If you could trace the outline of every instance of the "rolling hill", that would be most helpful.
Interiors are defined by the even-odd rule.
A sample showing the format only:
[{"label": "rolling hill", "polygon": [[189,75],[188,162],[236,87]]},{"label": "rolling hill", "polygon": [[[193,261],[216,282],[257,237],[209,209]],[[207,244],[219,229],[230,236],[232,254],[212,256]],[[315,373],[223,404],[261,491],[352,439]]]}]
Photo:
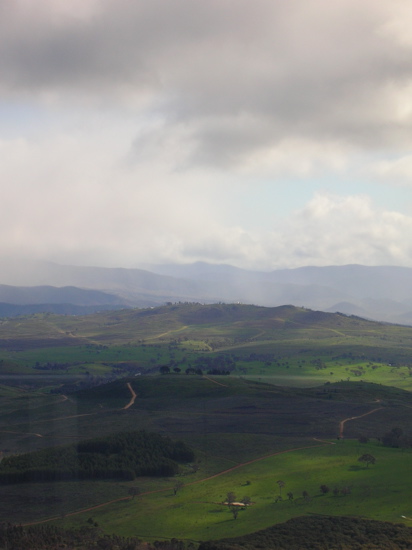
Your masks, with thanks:
[{"label": "rolling hill", "polygon": [[[144,540],[177,537],[199,541],[250,534],[301,515],[357,516],[396,522],[405,511],[412,485],[409,474],[412,449],[410,391],[412,384],[412,328],[293,306],[267,307],[237,304],[171,303],[162,307],[101,312],[79,317],[44,313],[25,318],[0,320],[0,428],[4,457],[25,455],[30,465],[39,454],[57,458],[91,439],[110,438],[119,432],[145,431],[186,443],[194,452],[194,461],[179,465],[178,475],[119,477],[118,468],[107,470],[109,477],[86,477],[81,473],[47,482],[42,467],[28,478],[7,473],[0,512],[7,521],[26,524],[37,521],[78,529],[97,523],[107,535],[141,536]],[[235,517],[224,501],[229,491],[249,496],[253,505]],[[358,458],[368,452],[377,460],[368,469]],[[395,430],[400,436],[388,446],[383,439]],[[281,499],[277,480],[283,480],[286,488]],[[326,495],[319,488],[325,484],[330,488]]]},{"label": "rolling hill", "polygon": [[[265,272],[246,270],[226,265],[212,265],[200,262],[186,265],[147,265],[142,269],[109,268],[61,265],[50,262],[14,260],[2,258],[0,262],[0,283],[4,288],[0,292],[0,302],[27,307],[20,312],[55,311],[73,313],[73,308],[62,308],[63,303],[78,306],[76,313],[83,313],[79,306],[107,305],[109,309],[131,306],[138,307],[154,307],[170,302],[230,303],[235,302],[273,307],[288,304],[332,312],[338,311],[381,321],[403,324],[412,324],[412,299],[409,291],[412,286],[412,269],[407,267],[350,265],[342,266],[306,267]],[[11,308],[0,307],[0,315],[7,316],[13,313]],[[89,291],[98,291],[103,294],[97,296]],[[50,304],[61,304],[59,309]],[[14,314],[20,310],[15,307]],[[37,308],[28,307],[35,304]]]}]

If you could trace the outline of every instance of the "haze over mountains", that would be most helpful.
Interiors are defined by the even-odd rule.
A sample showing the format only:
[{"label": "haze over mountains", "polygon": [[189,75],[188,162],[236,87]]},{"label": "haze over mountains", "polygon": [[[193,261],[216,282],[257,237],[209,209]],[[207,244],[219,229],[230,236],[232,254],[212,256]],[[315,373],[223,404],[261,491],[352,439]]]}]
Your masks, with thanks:
[{"label": "haze over mountains", "polygon": [[267,272],[243,270],[229,265],[214,265],[205,263],[160,265],[145,265],[143,269],[108,268],[60,265],[51,262],[12,260],[1,259],[0,264],[0,316],[50,311],[59,313],[78,314],[99,310],[128,307],[149,307],[163,304],[168,301],[231,302],[251,303],[266,306],[275,306],[288,304],[326,311],[338,311],[376,320],[412,325],[412,268],[389,266],[371,266],[354,265],[319,267],[305,267]]}]

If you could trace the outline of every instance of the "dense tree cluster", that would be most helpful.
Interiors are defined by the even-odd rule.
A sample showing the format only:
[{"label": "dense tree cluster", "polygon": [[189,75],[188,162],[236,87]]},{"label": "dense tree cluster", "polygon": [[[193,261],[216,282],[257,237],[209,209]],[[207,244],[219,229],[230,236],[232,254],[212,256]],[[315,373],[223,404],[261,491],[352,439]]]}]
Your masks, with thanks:
[{"label": "dense tree cluster", "polygon": [[73,382],[62,383],[59,387],[50,389],[50,393],[57,394],[67,394],[76,393],[83,390],[86,390],[101,386],[115,381],[117,378],[116,374],[112,373],[108,373],[103,376],[97,376],[89,375],[85,378],[81,379],[78,379]]},{"label": "dense tree cluster", "polygon": [[[168,541],[156,541],[152,544],[145,543],[135,537],[128,538],[115,535],[105,535],[99,529],[87,527],[77,530],[65,530],[52,526],[41,526],[25,527],[8,524],[0,524],[0,548],[18,550],[53,550],[62,549],[83,550],[91,548],[110,550],[183,550],[187,547],[183,542],[175,539]],[[193,545],[187,546],[190,550]]]},{"label": "dense tree cluster", "polygon": [[392,523],[344,517],[311,516],[294,518],[286,522],[258,532],[240,537],[200,543],[199,550],[255,550],[259,549],[276,550],[404,550],[412,548],[412,529],[401,524],[396,525]]},{"label": "dense tree cluster", "polygon": [[215,356],[206,356],[198,357],[195,362],[195,367],[204,370],[206,370],[208,374],[228,374],[236,368],[236,364],[232,356],[224,354],[220,354]]},{"label": "dense tree cluster", "polygon": [[119,479],[132,480],[139,476],[169,476],[178,473],[178,462],[190,462],[194,460],[194,453],[186,444],[180,441],[174,442],[170,439],[161,435],[144,431],[121,432],[108,437],[84,441],[78,444],[59,447],[4,458],[0,465],[0,483],[10,483],[48,481],[57,481],[91,479]]},{"label": "dense tree cluster", "polygon": [[394,427],[391,431],[386,433],[381,439],[383,445],[388,447],[399,448],[408,448],[412,447],[412,437],[404,433],[402,429],[398,427]]},{"label": "dense tree cluster", "polygon": [[55,363],[48,362],[44,363],[36,362],[34,366],[31,368],[38,370],[42,370],[47,371],[51,370],[54,371],[59,370],[68,371],[69,367],[74,366],[81,364],[80,362],[72,363],[61,363],[53,362]]},{"label": "dense tree cluster", "polygon": [[119,363],[102,363],[106,366],[110,366],[112,369],[112,373],[118,375],[123,375],[141,373],[145,371],[141,366],[134,363],[121,362]]}]

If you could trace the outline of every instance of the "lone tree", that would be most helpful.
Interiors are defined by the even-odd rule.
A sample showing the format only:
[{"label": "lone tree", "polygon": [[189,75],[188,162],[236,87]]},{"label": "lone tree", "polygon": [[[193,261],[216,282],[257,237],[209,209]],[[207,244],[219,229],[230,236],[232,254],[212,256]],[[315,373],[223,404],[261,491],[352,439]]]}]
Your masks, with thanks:
[{"label": "lone tree", "polygon": [[323,484],[320,486],[320,490],[323,495],[327,494],[330,490],[330,489],[327,485]]},{"label": "lone tree", "polygon": [[358,460],[359,462],[366,463],[366,468],[370,467],[369,466],[369,464],[375,464],[376,460],[376,459],[373,455],[366,453],[359,457]]},{"label": "lone tree", "polygon": [[173,488],[174,494],[175,496],[179,490],[184,486],[184,484],[183,482],[179,480],[178,482],[177,480]]},{"label": "lone tree", "polygon": [[232,514],[234,519],[236,520],[238,516],[239,510],[238,506],[234,505],[231,505],[230,508],[230,510]]},{"label": "lone tree", "polygon": [[282,489],[285,485],[285,482],[281,480],[278,480],[277,483],[279,487],[279,492],[280,496],[282,496],[281,493],[282,493]]},{"label": "lone tree", "polygon": [[236,496],[234,492],[231,491],[227,493],[227,497],[226,495],[228,505],[230,505],[236,501]]},{"label": "lone tree", "polygon": [[251,502],[251,498],[248,496],[244,496],[241,501],[244,506],[247,507]]},{"label": "lone tree", "polygon": [[140,488],[135,486],[129,488],[128,493],[131,497],[132,495],[132,500],[133,500],[135,496],[139,495],[141,492]]},{"label": "lone tree", "polygon": [[309,494],[305,489],[302,493],[302,497],[304,498],[305,502],[310,502],[311,500],[311,498]]}]

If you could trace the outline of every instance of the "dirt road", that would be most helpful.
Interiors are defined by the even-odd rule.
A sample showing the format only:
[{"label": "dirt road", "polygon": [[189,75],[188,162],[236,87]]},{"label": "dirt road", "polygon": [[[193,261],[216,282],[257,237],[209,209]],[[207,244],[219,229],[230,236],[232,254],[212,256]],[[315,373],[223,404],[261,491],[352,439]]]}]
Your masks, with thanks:
[{"label": "dirt road", "polygon": [[357,416],[350,417],[343,420],[339,423],[339,438],[343,438],[345,423],[351,420],[353,420],[361,418],[376,412],[382,409],[383,409],[383,407],[379,407],[361,415]]}]

